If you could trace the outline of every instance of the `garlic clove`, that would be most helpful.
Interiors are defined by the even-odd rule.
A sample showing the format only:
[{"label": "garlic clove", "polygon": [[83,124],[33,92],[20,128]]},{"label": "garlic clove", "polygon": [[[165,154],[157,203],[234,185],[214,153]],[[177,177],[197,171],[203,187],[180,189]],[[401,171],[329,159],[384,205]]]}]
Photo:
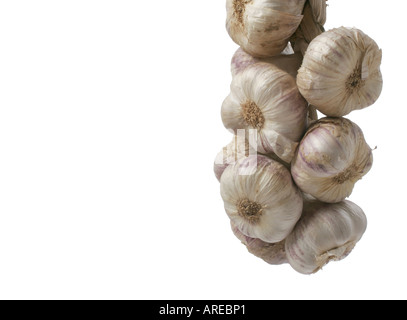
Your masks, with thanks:
[{"label": "garlic clove", "polygon": [[353,249],[356,244],[362,237],[367,227],[367,220],[363,210],[351,201],[345,201],[333,204],[328,204],[316,201],[305,201],[303,215],[291,234],[286,238],[285,245],[287,258],[291,266],[298,272],[305,274],[310,274],[318,272],[321,268],[331,261],[338,261],[344,259]]},{"label": "garlic clove", "polygon": [[253,148],[262,154],[274,153],[285,162],[290,163],[298,143],[305,132],[307,121],[307,103],[299,92],[293,77],[280,69],[270,64],[261,62],[250,65],[243,71],[234,77],[231,84],[231,92],[223,103],[221,113],[224,126],[235,133],[240,129],[248,130],[257,130],[257,139]]},{"label": "garlic clove", "polygon": [[257,238],[265,242],[274,243],[282,241],[291,231],[301,215],[303,203],[302,196],[300,192],[293,182],[289,170],[279,163],[262,155],[257,155],[238,160],[235,164],[228,166],[222,174],[220,187],[226,213],[237,228],[245,235],[252,238]]},{"label": "garlic clove", "polygon": [[277,243],[268,243],[261,240],[253,238],[246,236],[231,222],[231,227],[234,234],[246,247],[249,252],[255,256],[261,258],[266,262],[272,265],[279,265],[283,264],[288,263],[285,251],[285,240]]},{"label": "garlic clove", "polygon": [[298,88],[307,101],[316,107],[319,111],[328,116],[337,117],[347,115],[352,111],[365,108],[371,105],[379,98],[382,88],[382,77],[380,68],[382,53],[377,44],[369,37],[358,29],[341,27],[327,31],[316,37],[307,48],[302,65],[298,72],[297,80]]},{"label": "garlic clove", "polygon": [[232,39],[247,52],[255,57],[262,58],[268,57],[280,54],[288,44],[289,39],[298,27],[302,19],[301,13],[304,6],[305,0],[227,0],[226,4],[227,14],[226,28]]},{"label": "garlic clove", "polygon": [[278,55],[268,58],[259,59],[254,57],[247,53],[241,48],[236,51],[232,58],[231,65],[231,72],[233,77],[240,73],[244,70],[249,66],[256,63],[261,62],[269,63],[282,70],[286,72],[295,78],[297,75],[298,70],[301,66],[303,57],[302,57],[301,53],[296,53],[292,52],[291,46],[288,46],[286,51]]},{"label": "garlic clove", "polygon": [[350,195],[356,182],[360,179],[371,169],[373,161],[372,151],[366,142],[362,131],[356,124],[345,118],[322,118],[314,123],[307,132],[300,143],[291,165],[291,172],[294,180],[299,188],[304,192],[309,194],[319,200],[330,203],[340,202]]}]

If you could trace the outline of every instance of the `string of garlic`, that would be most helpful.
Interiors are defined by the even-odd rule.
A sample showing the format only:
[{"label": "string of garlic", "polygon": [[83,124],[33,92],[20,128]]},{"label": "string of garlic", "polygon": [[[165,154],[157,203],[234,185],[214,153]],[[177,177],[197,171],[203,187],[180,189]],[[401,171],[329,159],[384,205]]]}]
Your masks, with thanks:
[{"label": "string of garlic", "polygon": [[[382,80],[380,69],[382,52],[375,41],[358,29],[343,27],[325,31],[327,0],[226,0],[226,28],[230,36],[239,46],[231,60],[232,81],[229,94],[222,104],[221,113],[224,126],[235,134],[232,141],[218,153],[214,165],[214,172],[220,183],[221,196],[234,234],[253,255],[273,265],[288,264],[295,270],[303,274],[314,274],[329,262],[342,260],[351,252],[366,230],[367,222],[363,209],[345,198],[350,196],[357,181],[367,174],[373,165],[372,150],[366,142],[361,128],[355,123],[342,117],[353,111],[365,108],[375,103],[381,94]],[[328,117],[318,120],[317,109]]]}]

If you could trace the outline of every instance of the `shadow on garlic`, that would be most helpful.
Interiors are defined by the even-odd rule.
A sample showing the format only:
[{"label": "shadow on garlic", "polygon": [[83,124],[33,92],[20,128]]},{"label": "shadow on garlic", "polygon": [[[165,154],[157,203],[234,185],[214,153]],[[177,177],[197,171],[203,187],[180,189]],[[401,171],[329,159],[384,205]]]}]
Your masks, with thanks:
[{"label": "shadow on garlic", "polygon": [[297,79],[297,84],[301,93],[309,103],[315,106],[319,111],[328,116],[337,117],[346,115],[355,110],[366,108],[374,103],[380,96],[382,89],[382,76],[380,68],[382,53],[375,41],[358,29],[341,27],[327,31],[316,37],[309,45],[306,51],[302,65],[298,72]]},{"label": "shadow on garlic", "polygon": [[298,143],[305,132],[307,121],[308,104],[298,91],[294,78],[284,71],[270,64],[262,62],[247,66],[245,70],[237,74],[232,80],[230,93],[223,103],[221,113],[223,123],[226,128],[236,133],[238,129],[257,130],[257,141],[254,147],[257,151],[264,154],[273,153],[285,162],[290,163]]},{"label": "shadow on garlic", "polygon": [[246,236],[231,222],[231,228],[234,234],[246,247],[249,252],[255,256],[261,258],[266,262],[272,265],[279,265],[283,264],[288,263],[285,251],[285,240],[277,243],[268,243],[261,240],[253,238]]},{"label": "shadow on garlic", "polygon": [[333,204],[328,204],[316,201],[305,202],[303,214],[293,231],[287,238],[285,242],[285,246],[287,258],[291,266],[298,272],[304,274],[312,274],[317,272],[324,266],[331,261],[338,261],[343,259],[348,256],[365,232],[367,225],[367,219],[362,209],[352,202],[346,200],[342,202]]},{"label": "shadow on garlic", "polygon": [[224,202],[225,211],[235,226],[246,236],[259,239],[265,242],[274,243],[284,240],[292,230],[294,226],[301,216],[303,204],[302,195],[293,182],[289,170],[281,164],[265,156],[259,155],[238,160],[235,164],[228,166],[222,174],[220,188],[222,198]]},{"label": "shadow on garlic", "polygon": [[288,44],[290,38],[294,33],[298,27],[303,17],[301,14],[304,6],[305,0],[226,0],[227,15],[226,28],[231,38],[248,53],[255,57],[262,58],[280,54]]},{"label": "shadow on garlic", "polygon": [[342,201],[350,195],[356,182],[362,178],[372,167],[373,159],[372,150],[366,142],[362,131],[356,124],[349,120],[344,118],[322,118],[314,123],[309,129],[300,143],[295,156],[291,164],[291,172],[294,180],[299,188],[304,192],[309,194],[319,200],[324,202],[333,203]]}]

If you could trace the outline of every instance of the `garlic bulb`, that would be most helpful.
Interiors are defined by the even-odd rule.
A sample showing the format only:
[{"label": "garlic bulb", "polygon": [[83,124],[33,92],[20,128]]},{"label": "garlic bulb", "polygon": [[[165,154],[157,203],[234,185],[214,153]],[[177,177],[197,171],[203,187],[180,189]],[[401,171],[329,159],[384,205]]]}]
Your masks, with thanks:
[{"label": "garlic bulb", "polygon": [[223,103],[221,112],[223,124],[235,133],[238,129],[257,129],[257,145],[253,146],[258,152],[266,154],[272,152],[287,163],[291,161],[298,143],[305,131],[307,119],[307,103],[298,91],[294,78],[287,73],[268,63],[257,63],[247,67],[233,78],[230,93]]},{"label": "garlic bulb", "polygon": [[221,177],[221,195],[224,202],[225,210],[227,214],[235,226],[245,235],[252,238],[257,238],[265,242],[274,243],[282,241],[290,233],[301,216],[303,204],[302,196],[298,189],[293,182],[289,170],[279,163],[262,155],[246,157],[239,160],[234,164],[227,167]]},{"label": "garlic bulb", "polygon": [[246,157],[250,155],[255,155],[258,153],[251,147],[247,139],[246,140],[244,135],[235,135],[230,143],[221,150],[217,155],[214,162],[214,172],[216,177],[219,181],[225,169],[231,164],[233,164],[240,159]]},{"label": "garlic bulb", "polygon": [[226,0],[227,15],[226,28],[231,38],[248,53],[255,57],[269,57],[281,53],[287,45],[289,39],[298,27],[302,19],[302,11],[304,6],[305,0]]},{"label": "garlic bulb", "polygon": [[314,123],[306,133],[299,146],[291,165],[291,172],[294,180],[299,188],[317,199],[326,202],[333,203],[342,201],[351,194],[355,183],[370,170],[373,160],[372,150],[365,141],[363,133],[357,125],[349,120],[344,118],[322,118]]},{"label": "garlic bulb", "polygon": [[345,201],[335,204],[327,204],[319,202],[306,202],[304,205],[304,211],[300,220],[293,231],[287,238],[285,242],[286,254],[290,265],[298,272],[305,274],[309,274],[316,273],[325,265],[331,261],[338,261],[344,259],[352,250],[356,244],[362,237],[367,227],[367,219],[362,209],[355,204],[349,201]]},{"label": "garlic bulb", "polygon": [[255,58],[247,53],[241,48],[236,51],[232,58],[231,65],[231,72],[233,77],[240,73],[244,70],[249,66],[256,63],[261,62],[269,63],[286,72],[295,78],[300,67],[303,59],[301,53],[293,53],[291,47],[286,47],[287,51],[281,53],[281,54],[268,58],[261,59]]},{"label": "garlic bulb", "polygon": [[253,238],[246,236],[231,222],[231,227],[234,234],[246,247],[249,252],[255,256],[261,258],[266,262],[272,265],[279,265],[287,263],[287,258],[285,252],[285,240],[277,243],[268,243],[261,240]]},{"label": "garlic bulb", "polygon": [[382,53],[377,44],[360,30],[341,27],[323,33],[314,39],[307,48],[302,65],[298,73],[297,80],[298,88],[307,101],[325,115],[336,117],[347,115],[352,111],[370,106],[379,98],[382,88],[382,77],[380,68]]}]

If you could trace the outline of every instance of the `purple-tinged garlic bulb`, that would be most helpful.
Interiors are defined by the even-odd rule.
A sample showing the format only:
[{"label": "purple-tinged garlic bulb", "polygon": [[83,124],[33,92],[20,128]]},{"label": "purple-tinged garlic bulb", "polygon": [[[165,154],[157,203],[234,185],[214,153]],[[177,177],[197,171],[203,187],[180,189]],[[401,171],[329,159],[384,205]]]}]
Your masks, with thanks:
[{"label": "purple-tinged garlic bulb", "polygon": [[309,103],[316,107],[319,111],[328,116],[337,117],[347,115],[352,111],[365,108],[375,103],[381,94],[383,81],[380,68],[382,53],[375,41],[358,29],[341,27],[327,31],[316,37],[309,45],[306,51],[302,65],[298,72],[297,81],[298,87],[301,93]]},{"label": "purple-tinged garlic bulb", "polygon": [[289,170],[278,162],[261,155],[244,158],[239,160],[234,164],[228,166],[222,174],[220,187],[226,213],[234,225],[245,235],[252,238],[257,238],[265,242],[276,243],[285,239],[292,230],[302,214],[303,201],[301,193],[295,185],[292,180]]},{"label": "purple-tinged garlic bulb", "polygon": [[223,103],[221,113],[224,126],[235,133],[241,129],[248,131],[246,137],[250,137],[250,130],[257,130],[257,136],[255,149],[262,154],[274,153],[285,162],[290,163],[296,148],[306,129],[308,104],[299,92],[293,77],[286,72],[270,64],[261,62],[247,66],[245,70],[236,75],[232,80],[230,93]]},{"label": "purple-tinged garlic bulb", "polygon": [[247,52],[251,55],[258,58],[265,58],[280,54],[288,44],[290,38],[294,33],[298,27],[303,17],[301,14],[304,6],[305,0],[226,0],[227,18],[226,27],[229,34],[232,39]]},{"label": "purple-tinged garlic bulb", "polygon": [[298,272],[304,274],[312,274],[317,272],[324,266],[331,261],[338,261],[343,259],[348,256],[355,246],[358,241],[362,238],[367,226],[367,219],[362,209],[350,201],[345,201],[333,204],[328,204],[316,201],[312,202],[305,202],[303,214],[293,231],[287,238],[285,242],[286,255],[291,266]]},{"label": "purple-tinged garlic bulb", "polygon": [[285,251],[285,240],[277,243],[268,243],[263,241],[259,239],[252,238],[245,235],[231,222],[231,227],[234,234],[246,247],[249,252],[255,256],[261,258],[266,262],[272,265],[279,265],[284,264],[288,262]]},{"label": "purple-tinged garlic bulb", "polygon": [[339,202],[350,196],[353,190],[355,183],[359,180],[371,169],[373,161],[372,150],[366,142],[362,131],[356,124],[345,118],[322,118],[313,124],[309,129],[300,143],[295,156],[291,164],[291,171],[293,178],[297,185],[303,192],[307,193],[321,201],[331,203]]}]

